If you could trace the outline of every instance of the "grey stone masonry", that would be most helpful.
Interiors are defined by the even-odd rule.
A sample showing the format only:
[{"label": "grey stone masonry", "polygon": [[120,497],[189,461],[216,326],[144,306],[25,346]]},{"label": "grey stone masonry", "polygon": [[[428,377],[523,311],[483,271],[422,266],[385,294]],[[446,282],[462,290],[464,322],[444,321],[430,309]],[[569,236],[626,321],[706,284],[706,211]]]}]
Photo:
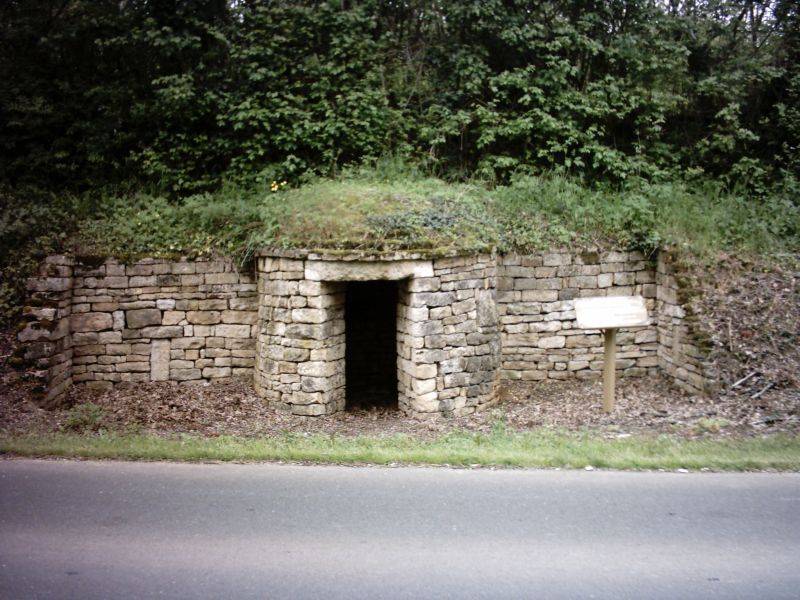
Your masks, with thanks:
[{"label": "grey stone masonry", "polygon": [[[502,378],[512,380],[536,380],[599,377],[602,372],[603,358],[603,339],[600,330],[583,330],[576,327],[573,299],[584,297],[623,295],[640,295],[645,297],[649,314],[653,315],[657,293],[653,264],[638,252],[614,252],[553,250],[539,255],[504,255],[498,267],[497,296],[502,334]],[[623,375],[644,375],[655,371],[658,365],[656,328],[652,326],[619,330],[617,337],[617,368]]]},{"label": "grey stone masonry", "polygon": [[657,311],[658,357],[660,370],[670,377],[677,386],[691,393],[711,393],[715,387],[717,382],[717,375],[700,342],[700,337],[692,326],[692,321],[687,314],[686,303],[680,296],[688,291],[686,284],[680,285],[672,255],[663,252],[659,255],[657,267],[657,280],[658,286]]},{"label": "grey stone masonry", "polygon": [[[252,274],[239,272],[231,260],[202,260],[182,261],[144,260],[128,265],[111,260],[92,265],[60,257],[52,257],[42,266],[49,274],[30,279],[29,286],[33,291],[26,314],[35,317],[20,334],[20,340],[26,342],[28,358],[41,355],[40,364],[50,361],[48,398],[56,399],[71,384],[80,384],[97,389],[108,389],[116,383],[172,380],[189,383],[243,375],[251,378],[255,362],[255,333],[257,314],[256,284]],[[48,315],[57,310],[58,326],[51,329]],[[48,329],[48,340],[37,338],[34,332]],[[54,268],[58,268],[60,277],[51,276]]]},{"label": "grey stone masonry", "polygon": [[128,265],[112,260],[90,265],[65,256],[50,256],[29,283],[30,299],[19,334],[21,356],[41,380],[42,405],[54,405],[74,383],[104,390],[119,382],[171,381],[199,383],[235,376],[253,377],[257,393],[276,408],[304,416],[328,415],[344,409],[346,400],[346,293],[348,282],[389,280],[397,282],[396,331],[396,375],[398,408],[412,416],[469,414],[496,401],[502,380],[544,380],[599,377],[602,369],[602,333],[575,327],[574,298],[611,295],[644,295],[653,324],[618,332],[618,367],[621,375],[646,375],[661,369],[689,392],[708,392],[715,378],[680,298],[683,288],[666,253],[660,253],[657,266],[639,252],[615,252],[554,250],[539,254],[431,257],[410,253],[365,256],[292,251],[267,251],[256,261],[255,272],[239,270],[231,260],[142,260]]},{"label": "grey stone masonry", "polygon": [[464,415],[496,402],[499,384],[500,340],[495,295],[496,257],[487,255],[434,259],[432,276],[408,279],[401,294],[398,313],[398,363],[399,407],[406,412],[414,415],[441,414]]},{"label": "grey stone masonry", "polygon": [[73,383],[72,370],[73,354],[70,321],[72,309],[72,297],[74,262],[70,257],[55,255],[47,258],[40,266],[36,275],[27,281],[29,303],[23,310],[23,321],[18,333],[19,351],[23,360],[30,366],[38,381],[37,390],[41,404],[48,407],[56,405],[65,392]]},{"label": "grey stone masonry", "polygon": [[306,278],[305,261],[288,258],[266,258],[258,259],[259,291],[259,328],[257,342],[257,368],[255,383],[256,391],[274,407],[299,415],[315,416],[333,413],[345,409],[345,382],[344,359],[345,354],[344,284],[340,282],[320,281]]},{"label": "grey stone masonry", "polygon": [[265,257],[259,260],[260,324],[256,384],[258,393],[278,408],[300,415],[324,415],[343,410],[345,401],[345,287],[347,281],[392,280],[400,282],[397,316],[397,363],[398,407],[408,414],[466,414],[495,399],[499,380],[499,334],[494,297],[495,259],[489,256],[427,260],[347,260],[313,255],[309,257]]}]

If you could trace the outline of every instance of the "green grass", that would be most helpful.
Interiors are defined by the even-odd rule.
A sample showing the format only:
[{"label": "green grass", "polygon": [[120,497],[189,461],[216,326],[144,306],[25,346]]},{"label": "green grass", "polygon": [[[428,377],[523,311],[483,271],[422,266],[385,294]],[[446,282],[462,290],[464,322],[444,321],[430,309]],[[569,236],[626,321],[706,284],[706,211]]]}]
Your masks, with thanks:
[{"label": "green grass", "polygon": [[510,433],[503,430],[488,434],[456,432],[431,440],[421,440],[406,436],[378,437],[353,437],[287,434],[272,437],[254,438],[178,436],[126,435],[107,433],[79,435],[67,433],[0,437],[0,452],[14,455],[136,460],[221,461],[295,461],[344,464],[351,463],[387,464],[392,463],[466,466],[478,464],[505,467],[547,467],[581,468],[590,465],[599,468],[624,469],[708,469],[721,471],[770,470],[800,471],[800,438],[787,436],[722,440],[689,440],[668,436],[607,439],[593,435],[544,432]]},{"label": "green grass", "polygon": [[357,172],[337,179],[313,179],[297,187],[251,188],[226,187],[214,193],[199,194],[176,202],[162,196],[145,194],[99,200],[89,219],[83,219],[76,241],[90,254],[117,256],[124,259],[143,256],[202,255],[217,253],[246,257],[262,247],[379,251],[414,250],[433,254],[482,251],[493,249],[528,251],[563,245],[574,247],[594,245],[650,250],[664,244],[675,244],[703,255],[729,249],[758,254],[800,250],[800,212],[788,194],[777,192],[763,199],[726,191],[720,185],[707,182],[701,184],[632,182],[623,187],[595,189],[558,175],[520,177],[505,186],[491,188],[481,184],[454,184],[412,173]]}]

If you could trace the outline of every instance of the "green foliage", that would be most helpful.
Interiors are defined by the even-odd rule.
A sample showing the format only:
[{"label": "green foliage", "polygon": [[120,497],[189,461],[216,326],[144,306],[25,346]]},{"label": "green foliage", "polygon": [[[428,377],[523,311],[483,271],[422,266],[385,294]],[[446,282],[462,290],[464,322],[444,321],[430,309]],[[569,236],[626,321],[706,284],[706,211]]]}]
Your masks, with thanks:
[{"label": "green foliage", "polygon": [[46,255],[63,251],[78,219],[84,210],[79,201],[69,196],[61,197],[34,188],[20,187],[14,190],[0,185],[0,323],[6,323],[17,316],[26,292],[25,287],[26,279],[34,272],[42,258]]},{"label": "green foliage", "polygon": [[78,432],[95,431],[99,428],[104,415],[103,409],[98,405],[91,402],[86,402],[73,407],[66,412],[64,421],[61,426],[62,431],[71,431]]},{"label": "green foliage", "polygon": [[618,183],[634,178],[661,180],[689,171],[723,179],[728,185],[745,184],[760,195],[777,179],[798,172],[800,82],[800,12],[795,1],[704,0],[690,3],[657,3],[647,0],[590,3],[568,0],[349,2],[315,0],[248,2],[223,1],[11,0],[0,7],[0,180],[77,188],[146,181],[177,197],[218,188],[224,180],[250,185],[285,179],[298,184],[308,173],[334,175],[349,165],[392,154],[420,161],[433,174],[507,182],[514,173],[558,172],[598,182]]},{"label": "green foliage", "polygon": [[[0,321],[11,316],[39,254],[61,250],[76,229],[80,252],[129,256],[218,252],[246,256],[260,245],[312,245],[335,249],[415,248],[428,250],[514,248],[607,241],[647,250],[665,241],[699,249],[742,248],[758,252],[797,247],[800,179],[800,7],[796,1],[703,0],[686,4],[631,0],[587,4],[578,0],[331,1],[317,0],[247,2],[219,0],[11,0],[0,4],[0,195]],[[446,187],[441,180],[474,183]]]}]

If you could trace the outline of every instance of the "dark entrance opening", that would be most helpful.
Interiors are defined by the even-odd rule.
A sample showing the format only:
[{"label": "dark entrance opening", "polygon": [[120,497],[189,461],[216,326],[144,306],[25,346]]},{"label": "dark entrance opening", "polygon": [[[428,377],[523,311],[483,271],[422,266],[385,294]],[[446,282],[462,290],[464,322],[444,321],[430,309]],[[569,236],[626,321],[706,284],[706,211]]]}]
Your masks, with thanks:
[{"label": "dark entrance opening", "polygon": [[398,400],[397,365],[397,326],[396,322],[398,294],[398,285],[396,281],[369,281],[365,282],[348,282],[346,290],[345,318],[346,332],[346,354],[345,358],[346,388],[346,409],[385,408],[397,408]]}]

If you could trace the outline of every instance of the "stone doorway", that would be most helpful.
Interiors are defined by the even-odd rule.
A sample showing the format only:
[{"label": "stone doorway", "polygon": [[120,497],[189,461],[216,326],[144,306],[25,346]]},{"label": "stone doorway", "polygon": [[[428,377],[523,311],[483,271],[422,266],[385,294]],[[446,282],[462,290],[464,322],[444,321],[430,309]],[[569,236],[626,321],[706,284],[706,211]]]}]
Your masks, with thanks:
[{"label": "stone doorway", "polygon": [[398,281],[354,281],[346,283],[345,298],[345,369],[346,409],[398,408],[397,349],[397,317]]},{"label": "stone doorway", "polygon": [[494,257],[486,255],[425,259],[419,256],[357,257],[297,253],[287,256],[262,257],[258,263],[260,302],[257,347],[256,385],[259,394],[279,409],[306,416],[330,414],[355,406],[395,406],[405,414],[420,416],[467,414],[496,400],[500,362],[500,336],[495,294],[496,283]]}]

